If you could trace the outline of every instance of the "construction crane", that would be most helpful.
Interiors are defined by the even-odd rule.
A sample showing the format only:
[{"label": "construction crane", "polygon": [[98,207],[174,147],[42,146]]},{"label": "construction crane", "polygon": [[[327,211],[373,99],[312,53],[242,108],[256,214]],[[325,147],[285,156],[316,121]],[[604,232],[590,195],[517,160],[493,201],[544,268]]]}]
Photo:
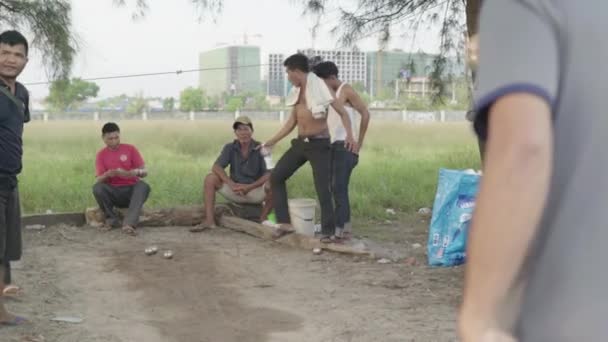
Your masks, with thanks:
[{"label": "construction crane", "polygon": [[244,32],[242,37],[243,39],[243,43],[244,45],[248,45],[249,43],[249,38],[262,38],[263,36],[263,35],[255,33],[253,34],[249,34],[245,32]]}]

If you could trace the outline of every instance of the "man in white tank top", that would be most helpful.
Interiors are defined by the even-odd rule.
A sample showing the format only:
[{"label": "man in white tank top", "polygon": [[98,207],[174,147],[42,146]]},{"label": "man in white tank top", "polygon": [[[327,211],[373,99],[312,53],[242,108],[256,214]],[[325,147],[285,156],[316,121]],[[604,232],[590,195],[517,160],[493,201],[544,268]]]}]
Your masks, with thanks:
[{"label": "man in white tank top", "polygon": [[352,153],[343,146],[346,138],[346,131],[339,115],[331,107],[328,114],[327,121],[332,143],[332,183],[335,206],[336,228],[336,235],[348,237],[352,234],[351,228],[350,205],[348,189],[351,174],[358,162],[360,149],[363,143],[370,120],[370,115],[366,104],[352,87],[338,79],[338,67],[332,62],[328,61],[317,64],[312,71],[326,82],[329,88],[335,93],[335,97],[343,102],[350,117],[354,138],[358,143],[358,149]]}]

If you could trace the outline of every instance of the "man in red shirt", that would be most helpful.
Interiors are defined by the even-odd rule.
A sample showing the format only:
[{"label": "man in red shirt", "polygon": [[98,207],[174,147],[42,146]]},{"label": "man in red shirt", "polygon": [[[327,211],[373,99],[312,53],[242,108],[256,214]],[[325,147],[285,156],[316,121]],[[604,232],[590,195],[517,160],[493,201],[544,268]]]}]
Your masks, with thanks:
[{"label": "man in red shirt", "polygon": [[117,124],[111,122],[105,124],[102,129],[102,138],[106,146],[97,153],[96,160],[96,183],[93,188],[93,194],[99,206],[104,213],[106,218],[105,230],[120,227],[120,221],[113,207],[128,208],[122,227],[124,233],[131,235],[136,235],[136,228],[142,208],[150,192],[150,186],[139,178],[147,176],[143,158],[137,149],[132,145],[120,143],[120,131]]}]

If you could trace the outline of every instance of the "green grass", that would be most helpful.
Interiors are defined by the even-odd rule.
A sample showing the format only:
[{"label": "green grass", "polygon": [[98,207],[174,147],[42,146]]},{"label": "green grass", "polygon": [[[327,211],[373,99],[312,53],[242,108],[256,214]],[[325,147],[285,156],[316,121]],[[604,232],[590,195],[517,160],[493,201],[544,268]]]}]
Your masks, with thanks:
[{"label": "green grass", "polygon": [[[410,213],[420,207],[431,205],[434,197],[438,169],[442,167],[459,169],[479,167],[477,145],[467,124],[415,125],[381,121],[373,122],[367,140],[351,182],[351,194],[354,218],[384,219],[386,207]],[[40,213],[49,209],[55,212],[68,211],[83,211],[86,207],[95,205],[91,190],[94,180],[94,160],[96,152],[103,146],[100,137],[101,122],[36,122],[27,125],[24,142],[24,169],[19,181],[23,208],[26,213]],[[121,122],[122,141],[136,145],[141,151],[150,174],[146,180],[152,187],[151,196],[147,203],[147,207],[170,207],[178,205],[200,203],[202,181],[224,144],[234,138],[229,122],[211,121],[199,122],[149,121],[147,122]],[[289,182],[289,197],[315,197],[310,167],[306,164]],[[255,136],[262,141],[279,129],[279,123],[255,122]],[[274,155],[275,163],[288,146],[287,138],[278,145]]]}]

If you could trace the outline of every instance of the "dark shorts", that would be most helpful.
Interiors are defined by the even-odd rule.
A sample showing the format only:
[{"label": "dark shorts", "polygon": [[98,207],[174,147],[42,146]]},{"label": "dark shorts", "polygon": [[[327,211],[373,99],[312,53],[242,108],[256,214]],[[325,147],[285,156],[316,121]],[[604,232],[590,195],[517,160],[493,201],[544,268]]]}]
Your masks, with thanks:
[{"label": "dark shorts", "polygon": [[22,250],[21,223],[21,216],[18,189],[16,186],[11,190],[4,188],[0,188],[0,260],[5,261],[19,260],[21,258]]}]

